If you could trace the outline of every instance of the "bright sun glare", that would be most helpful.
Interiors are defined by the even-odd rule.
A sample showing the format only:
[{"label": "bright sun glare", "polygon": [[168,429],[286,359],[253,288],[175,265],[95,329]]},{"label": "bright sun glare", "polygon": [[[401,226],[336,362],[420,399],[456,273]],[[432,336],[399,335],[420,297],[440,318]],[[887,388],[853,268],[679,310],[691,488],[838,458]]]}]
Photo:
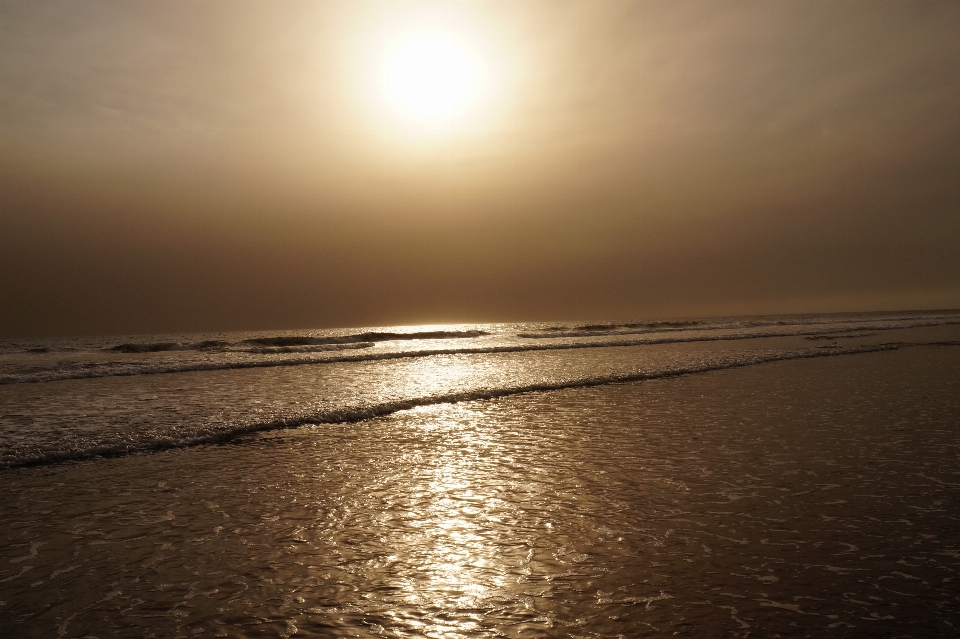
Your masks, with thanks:
[{"label": "bright sun glare", "polygon": [[449,33],[426,32],[409,34],[396,40],[392,47],[388,49],[384,67],[384,87],[386,99],[391,112],[406,123],[422,126],[448,126],[462,120],[479,107],[484,87],[484,66],[477,51],[466,42]]}]

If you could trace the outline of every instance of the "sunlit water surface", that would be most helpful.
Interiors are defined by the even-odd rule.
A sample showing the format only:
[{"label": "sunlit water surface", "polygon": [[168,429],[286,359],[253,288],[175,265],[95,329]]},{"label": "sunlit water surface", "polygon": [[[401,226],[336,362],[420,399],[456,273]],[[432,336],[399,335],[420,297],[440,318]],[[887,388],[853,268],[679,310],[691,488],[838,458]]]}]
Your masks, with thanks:
[{"label": "sunlit water surface", "polygon": [[[10,637],[563,637],[710,636],[921,637],[954,636],[960,628],[960,465],[960,349],[951,346],[924,347],[776,362],[672,378],[427,405],[360,422],[319,424],[243,436],[228,443],[0,471],[3,493],[0,535],[0,620]],[[419,383],[448,388],[498,371],[451,359]],[[511,359],[499,375],[537,375]]]}]

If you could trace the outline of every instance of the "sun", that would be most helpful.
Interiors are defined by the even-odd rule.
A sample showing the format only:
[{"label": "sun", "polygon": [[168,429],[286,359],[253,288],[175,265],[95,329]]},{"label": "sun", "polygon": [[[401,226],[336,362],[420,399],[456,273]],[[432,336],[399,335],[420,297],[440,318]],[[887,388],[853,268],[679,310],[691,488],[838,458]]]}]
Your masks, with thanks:
[{"label": "sun", "polygon": [[383,90],[388,111],[396,118],[407,124],[423,127],[436,127],[445,128],[465,120],[480,107],[483,98],[486,70],[479,52],[465,39],[454,33],[436,32],[412,32],[399,37],[387,48],[383,68]]}]

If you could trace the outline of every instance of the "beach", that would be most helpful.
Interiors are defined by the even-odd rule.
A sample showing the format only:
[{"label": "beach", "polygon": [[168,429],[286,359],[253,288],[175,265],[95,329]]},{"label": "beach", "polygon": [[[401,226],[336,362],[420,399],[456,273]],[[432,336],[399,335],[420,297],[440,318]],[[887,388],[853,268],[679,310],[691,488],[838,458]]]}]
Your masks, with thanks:
[{"label": "beach", "polygon": [[[847,339],[830,353],[709,366],[724,354],[698,343],[622,347],[625,359],[643,348],[695,349],[702,370],[600,383],[600,375],[622,375],[611,347],[562,351],[606,354],[590,365],[594,382],[568,386],[526,361],[511,369],[515,386],[552,383],[559,388],[496,394],[423,403],[364,419],[296,424],[235,433],[225,440],[0,469],[3,494],[0,535],[0,618],[13,637],[632,637],[637,636],[928,637],[960,634],[960,531],[957,514],[960,491],[960,355],[955,324],[942,324]],[[205,372],[139,376],[153,383]],[[434,380],[442,393],[477,391]],[[37,394],[45,382],[5,386]],[[306,375],[308,366],[269,369]]]},{"label": "beach", "polygon": [[531,0],[1,1],[0,6],[0,639],[555,639],[714,638],[960,639],[960,2],[623,0],[546,2]]}]

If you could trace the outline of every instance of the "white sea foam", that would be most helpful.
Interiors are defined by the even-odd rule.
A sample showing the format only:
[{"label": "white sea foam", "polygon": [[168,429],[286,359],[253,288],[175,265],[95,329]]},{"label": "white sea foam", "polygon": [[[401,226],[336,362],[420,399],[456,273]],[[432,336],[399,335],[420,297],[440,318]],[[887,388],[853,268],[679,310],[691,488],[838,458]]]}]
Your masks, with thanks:
[{"label": "white sea foam", "polygon": [[34,446],[6,446],[0,449],[0,468],[55,463],[70,460],[77,460],[222,442],[250,433],[293,428],[311,424],[358,422],[422,406],[478,400],[486,400],[524,393],[541,392],[672,377],[793,359],[847,355],[898,349],[898,344],[885,344],[870,346],[809,348],[796,350],[722,356],[699,363],[695,361],[651,371],[623,372],[597,376],[586,376],[560,380],[540,380],[517,385],[488,386],[457,392],[413,396],[376,403],[349,404],[295,416],[220,425],[214,427],[199,425],[189,429],[177,428],[159,436],[154,432],[143,433],[132,431],[102,442],[88,442],[84,445],[66,445],[61,437],[51,437]]},{"label": "white sea foam", "polygon": [[[491,336],[487,331],[372,332],[332,337],[297,336],[275,336],[251,338],[237,341],[209,340],[194,342],[125,342],[100,349],[120,353],[173,353],[180,356],[142,360],[105,360],[60,362],[51,366],[25,366],[0,374],[0,385],[48,382],[73,379],[309,365],[350,362],[375,361],[462,354],[484,354],[636,346],[692,342],[728,341],[780,337],[806,337],[827,338],[862,337],[856,333],[960,324],[956,314],[929,318],[901,317],[876,321],[851,320],[822,322],[746,322],[702,325],[691,322],[651,323],[643,326],[669,326],[670,330],[644,331],[653,334],[637,339],[611,339],[639,333],[632,329],[619,333],[620,328],[640,324],[614,324],[615,331],[561,330],[543,333],[526,331],[492,336],[496,339],[481,346],[447,346],[446,341]],[[369,350],[380,342],[401,341],[403,345],[387,350]],[[432,343],[430,348],[416,348],[425,341]],[[352,350],[363,350],[361,354],[341,354]]]},{"label": "white sea foam", "polygon": [[355,422],[419,406],[501,397],[506,395],[659,378],[786,359],[851,354],[898,348],[899,339],[928,342],[957,335],[958,313],[782,317],[598,324],[524,324],[158,336],[8,341],[0,343],[0,468],[221,442],[247,433],[325,422]]}]

